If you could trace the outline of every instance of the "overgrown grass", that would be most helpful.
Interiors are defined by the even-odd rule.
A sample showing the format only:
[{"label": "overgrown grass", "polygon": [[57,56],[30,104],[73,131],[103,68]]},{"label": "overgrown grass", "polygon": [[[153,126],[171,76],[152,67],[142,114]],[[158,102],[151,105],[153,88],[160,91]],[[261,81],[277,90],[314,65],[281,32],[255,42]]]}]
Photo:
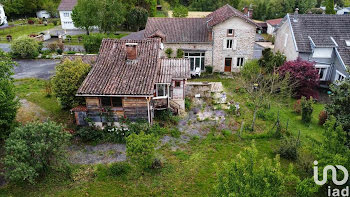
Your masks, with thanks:
[{"label": "overgrown grass", "polygon": [[3,43],[8,43],[8,41],[6,41],[6,37],[7,35],[11,35],[13,40],[18,38],[19,37],[23,36],[27,36],[31,34],[37,34],[43,31],[45,31],[51,29],[55,27],[53,24],[48,24],[47,26],[43,25],[31,25],[27,24],[29,25],[20,25],[4,29],[0,30],[0,42]]},{"label": "overgrown grass", "polygon": [[[86,34],[83,34],[79,35],[75,35],[71,36],[71,41],[66,40],[65,43],[65,44],[70,45],[83,45],[83,41],[79,41],[78,38],[80,37],[84,37],[85,35]],[[107,34],[95,33],[91,33],[94,34],[99,34],[103,36],[103,38],[106,38],[119,39],[128,35],[127,33],[122,33],[117,35],[113,34]]]}]

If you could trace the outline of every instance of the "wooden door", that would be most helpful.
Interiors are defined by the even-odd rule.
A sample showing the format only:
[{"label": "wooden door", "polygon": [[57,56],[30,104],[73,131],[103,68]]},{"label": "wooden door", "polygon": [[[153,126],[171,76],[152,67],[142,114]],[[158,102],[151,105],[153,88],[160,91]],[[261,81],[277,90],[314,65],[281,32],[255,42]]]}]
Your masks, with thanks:
[{"label": "wooden door", "polygon": [[232,58],[225,58],[225,66],[224,71],[227,72],[231,72],[232,60]]}]

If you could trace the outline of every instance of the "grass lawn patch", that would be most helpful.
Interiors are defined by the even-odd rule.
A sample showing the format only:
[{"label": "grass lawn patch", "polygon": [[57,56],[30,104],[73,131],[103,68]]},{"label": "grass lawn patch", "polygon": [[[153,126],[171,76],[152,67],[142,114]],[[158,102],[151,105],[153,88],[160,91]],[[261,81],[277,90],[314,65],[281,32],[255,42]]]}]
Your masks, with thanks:
[{"label": "grass lawn patch", "polygon": [[[75,35],[71,36],[71,41],[65,40],[65,44],[70,45],[83,45],[83,41],[79,41],[78,37],[83,37],[87,35],[85,34],[81,34],[79,35]],[[89,35],[98,34],[103,35],[103,39],[104,38],[119,39],[128,35],[127,33],[122,33],[117,35],[113,34],[106,34],[96,33],[92,33]]]},{"label": "grass lawn patch", "polygon": [[11,35],[13,40],[14,40],[19,37],[23,36],[27,36],[31,34],[37,34],[43,31],[45,31],[51,29],[55,27],[53,24],[48,24],[47,26],[43,25],[20,25],[4,29],[0,30],[0,42],[3,43],[8,43],[8,41],[6,41],[6,37],[7,35]]}]

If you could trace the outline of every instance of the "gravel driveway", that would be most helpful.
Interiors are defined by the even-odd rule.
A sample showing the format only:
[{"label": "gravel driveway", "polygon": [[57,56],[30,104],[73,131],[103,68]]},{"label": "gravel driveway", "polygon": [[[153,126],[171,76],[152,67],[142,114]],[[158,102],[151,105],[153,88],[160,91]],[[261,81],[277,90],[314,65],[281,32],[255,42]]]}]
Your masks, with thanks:
[{"label": "gravel driveway", "polygon": [[30,78],[34,78],[49,79],[55,72],[55,66],[61,61],[59,60],[43,59],[39,59],[37,60],[17,60],[15,61],[19,64],[18,65],[14,70],[15,73],[14,78],[17,79]]}]

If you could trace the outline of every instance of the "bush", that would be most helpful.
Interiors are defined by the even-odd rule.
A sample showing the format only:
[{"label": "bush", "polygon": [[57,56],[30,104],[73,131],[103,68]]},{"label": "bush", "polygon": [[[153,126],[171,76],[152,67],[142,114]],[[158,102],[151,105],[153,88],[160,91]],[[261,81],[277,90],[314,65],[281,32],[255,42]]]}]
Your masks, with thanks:
[{"label": "bush", "polygon": [[48,43],[48,48],[49,48],[51,52],[55,52],[57,48],[58,48],[57,43],[50,43],[49,45]]},{"label": "bush", "polygon": [[143,169],[151,167],[151,166],[154,161],[156,157],[155,156],[156,151],[155,149],[158,145],[158,139],[152,134],[148,134],[148,135],[143,132],[139,133],[138,135],[134,133],[127,137],[126,140],[126,146],[127,150],[126,152],[127,156],[131,161],[134,164],[138,166]]},{"label": "bush", "polygon": [[75,96],[76,93],[86,76],[90,70],[91,66],[88,64],[86,64],[80,59],[73,61],[66,59],[64,62],[56,66],[56,75],[52,79],[53,90],[58,98],[63,108],[69,108],[74,106],[79,105],[84,103],[84,99]]},{"label": "bush", "polygon": [[319,189],[319,186],[315,184],[314,180],[311,178],[306,178],[297,185],[296,191],[297,197],[311,197],[315,196],[315,193],[317,193]]},{"label": "bush", "polygon": [[83,40],[83,44],[86,52],[88,53],[92,53],[93,54],[98,53],[104,36],[103,34],[91,34],[89,35],[85,35]]},{"label": "bush", "polygon": [[168,48],[165,50],[165,54],[166,54],[168,58],[171,58],[173,51],[173,49],[172,48]]},{"label": "bush", "polygon": [[257,117],[261,119],[266,121],[267,120],[274,120],[274,115],[276,115],[272,112],[268,111],[265,109],[259,109],[257,112]]},{"label": "bush", "polygon": [[327,120],[328,119],[328,115],[326,111],[324,111],[324,110],[320,112],[319,117],[319,125],[324,125],[324,124]]},{"label": "bush", "polygon": [[186,111],[187,111],[191,110],[192,102],[193,101],[189,98],[185,98],[185,107]]},{"label": "bush", "polygon": [[13,182],[25,182],[34,183],[37,178],[46,172],[51,169],[59,169],[66,164],[64,155],[65,151],[65,146],[68,142],[71,135],[66,132],[63,132],[62,126],[50,121],[45,123],[29,123],[25,126],[16,128],[10,135],[5,144],[5,149],[6,155],[4,159],[5,169],[7,179]]},{"label": "bush", "polygon": [[131,170],[131,165],[130,167],[129,163],[125,162],[117,162],[119,163],[114,163],[110,165],[109,170],[109,174],[113,176],[118,176],[126,174]]},{"label": "bush", "polygon": [[77,130],[74,135],[78,137],[84,142],[94,142],[98,141],[102,139],[104,135],[103,136],[103,131],[93,127],[87,126],[86,127],[82,127]]},{"label": "bush", "polygon": [[266,48],[268,49],[264,49],[262,53],[263,56],[259,59],[259,65],[264,68],[266,72],[270,73],[277,69],[285,63],[286,59],[286,57],[282,54],[279,52],[278,51],[275,55],[273,52],[270,48]]},{"label": "bush", "polygon": [[291,137],[284,137],[278,150],[277,149],[277,154],[280,154],[281,157],[287,159],[292,160],[296,160],[298,157],[298,142],[295,138]]},{"label": "bush", "polygon": [[294,104],[294,112],[298,114],[301,114],[301,99],[298,99]]},{"label": "bush", "polygon": [[213,72],[213,66],[206,66],[205,68],[207,73],[210,74],[214,73]]},{"label": "bush", "polygon": [[11,47],[12,52],[15,58],[27,58],[31,59],[32,58],[36,58],[39,54],[39,45],[37,41],[35,39],[27,37],[20,37],[12,42]]},{"label": "bush", "polygon": [[183,58],[184,54],[184,51],[181,49],[177,49],[176,57],[179,58]]},{"label": "bush", "polygon": [[62,49],[57,49],[56,52],[60,55],[62,55],[63,52]]},{"label": "bush", "polygon": [[173,10],[173,17],[180,17],[184,18],[188,16],[188,11],[187,7],[186,7],[182,5],[176,5]]},{"label": "bush", "polygon": [[306,97],[302,97],[301,102],[301,107],[302,121],[305,123],[310,123],[312,118],[313,108],[313,102],[312,97],[309,99],[304,98]]}]

